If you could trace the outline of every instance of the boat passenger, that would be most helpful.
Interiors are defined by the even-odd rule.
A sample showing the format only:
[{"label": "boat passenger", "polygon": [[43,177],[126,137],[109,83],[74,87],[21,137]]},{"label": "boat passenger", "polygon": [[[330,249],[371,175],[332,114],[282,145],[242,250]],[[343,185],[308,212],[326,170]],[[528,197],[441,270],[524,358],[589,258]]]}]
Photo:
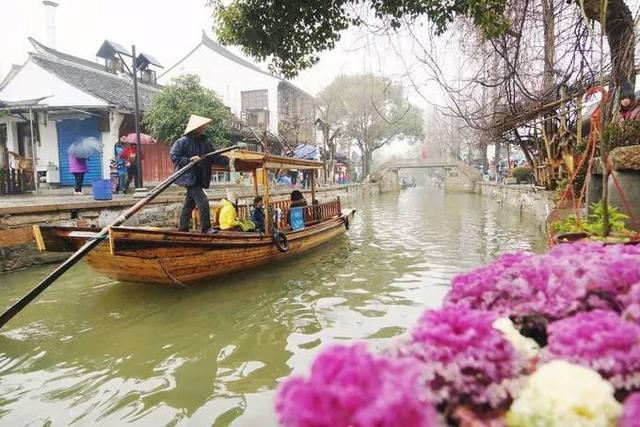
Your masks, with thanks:
[{"label": "boat passenger", "polygon": [[290,207],[302,207],[307,206],[307,202],[302,193],[298,190],[293,190],[291,193],[290,198],[291,202]]},{"label": "boat passenger", "polygon": [[254,199],[254,204],[251,211],[250,219],[254,223],[256,227],[256,231],[264,233],[265,231],[264,206],[263,208],[263,196],[256,196]]},{"label": "boat passenger", "polygon": [[[176,184],[186,187],[186,195],[180,215],[179,224],[179,231],[188,231],[190,227],[191,211],[197,206],[199,211],[202,233],[213,234],[218,232],[211,227],[209,207],[209,202],[206,194],[203,189],[209,188],[211,179],[211,166],[215,163],[228,163],[223,156],[207,158],[176,180]],[[177,170],[192,162],[198,162],[202,156],[214,151],[214,147],[205,134],[205,130],[213,119],[192,115],[189,120],[184,135],[173,144],[170,151],[170,157]]]},{"label": "boat passenger", "polygon": [[222,207],[219,214],[219,225],[221,230],[235,231],[239,231],[241,223],[238,219],[237,208],[236,201],[237,203],[237,197],[235,193],[231,190],[227,188],[227,193],[226,198],[222,199]]}]

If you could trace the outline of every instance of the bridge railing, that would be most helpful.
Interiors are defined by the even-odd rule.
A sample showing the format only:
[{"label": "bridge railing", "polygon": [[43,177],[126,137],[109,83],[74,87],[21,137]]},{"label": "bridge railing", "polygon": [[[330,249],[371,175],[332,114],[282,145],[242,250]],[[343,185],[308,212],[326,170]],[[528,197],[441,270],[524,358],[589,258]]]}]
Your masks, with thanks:
[{"label": "bridge railing", "polygon": [[382,164],[371,173],[371,179],[374,180],[378,179],[387,171],[391,169],[413,168],[430,167],[456,168],[463,174],[473,181],[478,181],[482,179],[482,173],[472,166],[457,159],[451,158],[430,158],[432,159],[412,160],[413,159],[390,160]]}]

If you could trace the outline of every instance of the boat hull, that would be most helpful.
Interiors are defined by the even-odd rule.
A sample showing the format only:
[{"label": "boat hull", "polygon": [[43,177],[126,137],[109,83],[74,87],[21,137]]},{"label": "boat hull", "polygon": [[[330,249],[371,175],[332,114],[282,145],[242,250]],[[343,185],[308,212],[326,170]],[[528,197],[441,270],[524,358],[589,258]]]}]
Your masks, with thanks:
[{"label": "boat hull", "polygon": [[[89,265],[100,274],[119,281],[148,283],[169,286],[187,287],[230,274],[292,258],[337,238],[345,232],[355,213],[352,209],[342,215],[305,228],[304,230],[287,233],[288,249],[285,253],[277,247],[270,236],[257,233],[221,232],[213,236],[169,231],[120,227],[112,227],[108,238],[85,257]],[[56,250],[54,246],[61,245],[67,250],[77,248],[92,236],[90,231],[78,229],[64,233],[61,228],[49,227],[38,227],[36,238],[41,249]]]}]

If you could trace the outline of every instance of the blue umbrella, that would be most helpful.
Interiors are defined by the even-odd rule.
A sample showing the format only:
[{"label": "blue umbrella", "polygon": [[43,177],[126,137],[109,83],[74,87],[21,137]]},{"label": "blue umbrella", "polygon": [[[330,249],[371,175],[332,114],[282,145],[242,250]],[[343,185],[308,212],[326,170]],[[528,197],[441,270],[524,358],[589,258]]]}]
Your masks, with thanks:
[{"label": "blue umbrella", "polygon": [[103,147],[99,140],[94,137],[88,137],[76,141],[69,146],[67,150],[67,153],[72,156],[78,158],[82,158],[86,159],[91,157],[100,156],[102,152]]},{"label": "blue umbrella", "polygon": [[308,144],[302,144],[294,149],[293,157],[301,159],[312,160],[316,160],[319,158],[319,154],[318,147]]}]

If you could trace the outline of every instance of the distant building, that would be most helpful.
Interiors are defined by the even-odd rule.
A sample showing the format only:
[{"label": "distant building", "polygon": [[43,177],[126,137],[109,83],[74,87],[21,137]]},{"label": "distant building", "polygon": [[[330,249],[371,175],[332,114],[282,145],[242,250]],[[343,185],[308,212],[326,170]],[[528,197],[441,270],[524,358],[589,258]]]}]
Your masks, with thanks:
[{"label": "distant building", "polygon": [[[125,49],[113,42],[104,42],[98,53],[104,60],[104,65],[60,52],[30,38],[29,40],[35,49],[23,65],[14,67],[0,84],[0,99],[6,103],[3,110],[9,114],[0,116],[0,151],[31,160],[40,174],[45,174],[48,166],[55,165],[60,170],[48,177],[51,184],[73,185],[73,178],[68,168],[68,157],[66,151],[69,145],[78,139],[94,137],[100,140],[104,146],[103,156],[89,160],[89,172],[85,182],[109,177],[109,161],[113,156],[114,146],[121,135],[133,131],[134,127],[132,112],[134,107],[133,84],[130,76],[123,72],[124,66],[116,51]],[[138,57],[146,66],[140,71],[139,98],[141,111],[147,107],[153,94],[161,88],[155,82],[155,73],[147,66],[157,62],[151,56],[143,54]],[[32,112],[34,141],[31,140],[31,128],[30,111]]]},{"label": "distant building", "polygon": [[158,77],[161,84],[166,84],[173,78],[186,74],[194,74],[199,76],[203,85],[215,91],[236,116],[255,130],[267,130],[282,137],[293,147],[303,143],[316,143],[314,123],[315,119],[315,98],[286,80],[265,71],[228,50],[210,38],[203,32],[201,40],[190,52]]}]

